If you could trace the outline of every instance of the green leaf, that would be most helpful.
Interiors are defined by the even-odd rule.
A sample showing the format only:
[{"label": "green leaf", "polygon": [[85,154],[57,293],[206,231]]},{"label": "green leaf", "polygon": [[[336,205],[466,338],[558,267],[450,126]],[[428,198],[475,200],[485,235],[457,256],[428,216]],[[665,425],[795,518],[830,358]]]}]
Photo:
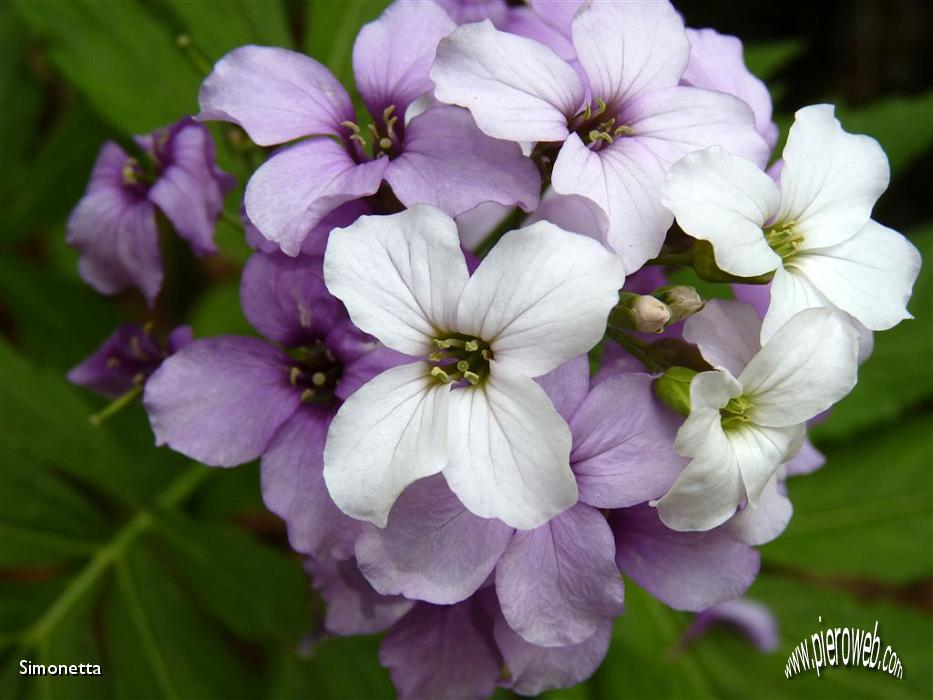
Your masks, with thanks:
[{"label": "green leaf", "polygon": [[909,237],[921,252],[924,262],[908,308],[916,318],[903,321],[893,329],[875,334],[875,343],[872,355],[860,368],[858,382],[852,393],[835,406],[829,420],[813,428],[813,438],[824,442],[846,438],[874,424],[893,421],[900,415],[911,410],[933,395],[933,333],[930,328],[933,323],[933,224],[928,224]]},{"label": "green leaf", "polygon": [[763,80],[769,79],[785,65],[802,53],[806,44],[800,39],[787,39],[778,41],[764,42],[757,42],[746,46],[744,52],[745,63],[751,72]]},{"label": "green leaf", "polygon": [[49,2],[16,2],[13,6],[30,27],[47,43],[51,60],[68,81],[78,88],[101,115],[125,134],[146,133],[196,111],[196,99],[200,77],[175,43],[171,30],[148,13],[142,3],[132,0],[104,4],[91,0],[54,0]]},{"label": "green leaf", "polygon": [[360,28],[365,24],[377,18],[388,4],[387,0],[351,0],[341,3],[332,2],[328,0],[309,0],[307,17],[305,49],[308,54],[325,64],[345,87],[352,90],[354,83],[351,59],[353,43]]},{"label": "green leaf", "polygon": [[243,314],[239,297],[239,284],[236,280],[212,285],[208,291],[199,298],[191,313],[191,324],[197,337],[205,337],[230,334],[241,335],[255,335],[256,333]]},{"label": "green leaf", "polygon": [[928,414],[901,420],[895,427],[862,433],[857,440],[832,446],[826,450],[827,464],[822,470],[802,478],[789,480],[788,489],[796,513],[783,535],[762,549],[766,561],[826,574],[852,574],[893,582],[904,582],[933,574],[933,556],[929,547],[933,539],[933,474],[930,470],[930,454],[933,416]]}]

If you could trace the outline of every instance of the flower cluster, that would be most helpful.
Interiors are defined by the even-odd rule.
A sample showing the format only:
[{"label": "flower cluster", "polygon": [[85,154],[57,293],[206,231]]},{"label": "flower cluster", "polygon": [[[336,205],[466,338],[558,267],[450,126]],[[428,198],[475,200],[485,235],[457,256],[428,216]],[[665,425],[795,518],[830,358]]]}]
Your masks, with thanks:
[{"label": "flower cluster", "polygon": [[[920,257],[904,236],[871,220],[872,208],[889,183],[887,159],[874,139],[845,132],[828,104],[799,110],[780,159],[767,170],[778,135],[767,89],[743,64],[741,41],[709,29],[689,30],[669,2],[538,2],[516,8],[499,1],[398,1],[360,31],[353,48],[353,71],[362,109],[322,63],[284,48],[243,46],[220,59],[200,87],[200,115],[138,141],[139,158],[108,143],[68,227],[86,280],[104,294],[135,284],[152,305],[161,283],[155,208],[199,254],[213,252],[212,230],[231,182],[215,165],[207,121],[231,122],[271,153],[246,183],[240,216],[254,253],[242,272],[239,302],[258,336],[191,339],[185,328],[160,345],[148,329],[123,328],[69,377],[110,394],[141,390],[156,441],[210,466],[229,467],[259,459],[265,504],[285,521],[290,539],[327,604],[325,629],[341,636],[387,630],[380,654],[402,698],[487,697],[500,685],[526,695],[579,682],[596,670],[609,646],[613,619],[624,612],[623,573],[667,606],[703,613],[694,632],[721,618],[752,627],[763,611],[740,598],[758,573],[758,546],[779,536],[793,514],[783,482],[821,466],[822,457],[806,438],[807,427],[852,389],[875,332],[909,318],[906,307]],[[734,300],[704,301],[694,289],[668,282],[671,267],[688,267],[705,280],[724,283]],[[767,648],[776,636],[766,620],[753,638]]]}]

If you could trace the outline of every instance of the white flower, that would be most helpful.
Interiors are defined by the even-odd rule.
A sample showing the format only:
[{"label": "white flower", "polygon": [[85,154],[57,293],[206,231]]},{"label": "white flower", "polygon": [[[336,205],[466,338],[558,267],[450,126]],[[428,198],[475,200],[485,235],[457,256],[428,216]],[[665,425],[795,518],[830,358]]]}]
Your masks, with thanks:
[{"label": "white flower", "polygon": [[890,180],[887,158],[874,138],[846,133],[834,117],[832,105],[815,105],[797,111],[784,151],[780,187],[754,163],[717,147],[687,155],[669,170],[661,201],[675,216],[680,227],[691,236],[712,242],[717,266],[734,275],[751,277],[775,271],[770,305],[760,332],[763,342],[797,312],[811,307],[834,307],[845,311],[871,330],[886,330],[907,317],[906,303],[920,267],[920,254],[902,235],[871,220],[871,210]]},{"label": "white flower", "polygon": [[342,406],[330,426],[324,454],[324,477],[333,500],[345,513],[384,527],[392,504],[409,483],[440,471],[467,509],[482,517],[494,517],[522,530],[536,527],[577,502],[577,487],[569,465],[570,431],[534,378],[591,348],[602,337],[610,308],[615,304],[625,276],[619,261],[598,243],[543,221],[505,235],[470,277],[453,219],[431,207],[417,206],[393,216],[363,216],[351,226],[331,233],[323,269],[328,289],[344,302],[354,323],[396,351],[423,359],[385,371],[352,395]]},{"label": "white flower", "polygon": [[[797,453],[805,436],[805,422],[836,402],[851,390],[856,381],[857,331],[849,319],[834,309],[805,309],[782,327],[759,349],[735,378],[735,364],[726,354],[715,370],[697,374],[690,385],[691,411],[674,440],[678,453],[693,458],[661,500],[653,502],[666,526],[676,530],[710,530],[732,517],[744,497],[754,508],[779,466]],[[702,314],[689,319],[701,324]]]}]

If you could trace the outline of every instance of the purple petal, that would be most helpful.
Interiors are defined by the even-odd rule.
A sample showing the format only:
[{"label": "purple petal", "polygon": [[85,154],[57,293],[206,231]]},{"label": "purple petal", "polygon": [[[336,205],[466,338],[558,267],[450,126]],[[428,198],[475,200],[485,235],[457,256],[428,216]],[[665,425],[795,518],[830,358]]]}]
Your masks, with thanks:
[{"label": "purple petal", "polygon": [[193,330],[191,326],[184,325],[177,327],[171,331],[166,340],[166,346],[169,354],[173,354],[193,341],[194,335]]},{"label": "purple petal", "polygon": [[261,465],[261,478],[263,498],[267,507],[286,522],[290,545],[297,551],[318,558],[349,559],[353,556],[354,544],[360,528],[359,522],[343,514],[331,500],[323,480],[323,447],[332,411],[325,408],[302,406],[277,432],[263,455]]},{"label": "purple petal", "polygon": [[379,120],[387,106],[395,106],[394,113],[401,121],[409,104],[432,88],[428,73],[434,58],[438,42],[457,28],[443,8],[434,3],[415,3],[399,1],[389,6],[378,19],[364,26],[357,36],[353,49],[353,68],[358,90],[373,117]]},{"label": "purple petal", "polygon": [[205,127],[190,120],[184,120],[166,131],[164,144],[158,133],[154,135],[154,157],[163,169],[148,194],[148,199],[158,206],[171,222],[177,233],[189,243],[196,254],[203,255],[218,252],[213,240],[215,223],[222,209],[224,194],[236,185],[232,178],[216,168],[213,139]]},{"label": "purple petal", "polygon": [[144,403],[158,445],[167,444],[173,449],[201,462],[214,466],[233,466],[253,460],[265,450],[281,425],[294,414],[300,403],[300,392],[289,384],[290,359],[274,347],[258,339],[233,336],[223,336],[215,338],[196,340],[165,361],[146,383]]},{"label": "purple petal", "polygon": [[282,48],[243,46],[232,51],[221,58],[201,85],[199,97],[201,111],[197,119],[228,121],[240,125],[255,143],[265,146],[279,144],[304,136],[322,134],[339,134],[346,130],[340,122],[355,120],[355,113],[348,94],[327,68],[310,57]]},{"label": "purple petal", "polygon": [[80,275],[89,285],[102,294],[111,295],[133,286],[138,287],[151,307],[161,287],[163,272],[153,205],[144,198],[142,192],[124,182],[123,170],[130,162],[129,156],[115,143],[107,142],[102,148],[94,167],[87,192],[70,215],[67,225],[67,243],[78,250]]},{"label": "purple petal", "polygon": [[611,530],[601,512],[582,504],[578,504],[537,529],[516,532],[497,568],[496,589],[503,614],[511,627],[528,642],[544,646],[563,646],[580,643],[594,634],[605,618],[617,616],[623,611],[624,588],[614,558],[614,544]]},{"label": "purple petal", "polygon": [[305,563],[305,568],[311,577],[314,588],[319,591],[327,604],[325,626],[331,633],[345,636],[375,633],[386,629],[408,613],[412,606],[412,602],[397,596],[380,596],[369,584],[359,571],[354,560],[309,559]]},{"label": "purple petal", "polygon": [[826,460],[825,456],[817,449],[809,439],[805,439],[797,455],[785,464],[785,472],[787,476],[795,476],[807,474],[817,470],[825,464]]},{"label": "purple petal", "polygon": [[468,511],[453,494],[440,474],[417,481],[407,488],[391,508],[387,528],[380,529],[370,525],[364,527],[356,545],[356,556],[361,570],[376,590],[384,594],[401,594],[407,597],[437,604],[450,604],[466,599],[485,582],[511,539],[513,529],[496,520],[479,518]]},{"label": "purple petal", "polygon": [[296,257],[314,228],[330,213],[346,202],[373,194],[379,189],[389,159],[383,158],[358,165],[340,144],[328,138],[313,138],[284,149],[274,154],[255,172],[247,185],[244,202],[248,217],[264,237],[278,244],[283,252]]},{"label": "purple petal", "polygon": [[581,4],[581,0],[549,0],[545,2],[532,0],[530,7],[520,6],[512,8],[507,22],[504,28],[507,32],[533,39],[550,47],[555,53],[566,61],[570,62],[576,60],[576,53],[571,40],[571,22],[574,14]]},{"label": "purple petal", "polygon": [[243,312],[253,327],[269,339],[288,347],[307,346],[324,339],[332,327],[347,318],[342,304],[328,292],[323,280],[322,257],[303,255],[293,259],[280,253],[269,254],[255,253],[247,262],[241,278],[240,297]]},{"label": "purple petal", "polygon": [[770,609],[762,603],[740,598],[715,605],[697,615],[689,629],[685,632],[684,641],[691,641],[697,639],[710,627],[717,624],[729,625],[741,633],[758,649],[763,652],[772,652],[777,650],[779,643],[778,624]]},{"label": "purple petal", "polygon": [[497,27],[501,28],[506,24],[510,9],[504,0],[435,0],[443,8],[457,25],[481,21],[488,19]]},{"label": "purple petal", "polygon": [[737,377],[760,349],[760,339],[761,319],[754,307],[746,303],[730,300],[714,299],[709,301],[701,311],[688,318],[684,323],[683,336],[685,340],[696,345],[703,358],[714,367],[722,367]]},{"label": "purple petal", "polygon": [[500,671],[501,659],[492,637],[492,620],[476,597],[452,606],[437,606],[424,603],[417,604],[384,638],[380,651],[380,663],[389,669],[400,700],[461,700],[465,698],[485,698],[493,694]]},{"label": "purple petal", "polygon": [[764,83],[750,72],[744,63],[742,42],[737,37],[721,34],[712,29],[688,29],[686,30],[690,45],[689,61],[681,79],[683,84],[722,92],[733,95],[748,104],[755,116],[756,130],[765,139],[770,149],[774,147],[778,134],[777,126],[772,121],[772,106],[770,94]]},{"label": "purple petal", "polygon": [[[67,379],[74,384],[87,387],[106,396],[118,396],[141,384],[149,375],[157,369],[166,355],[174,350],[171,345],[166,349],[145,329],[133,324],[123,324],[93,353],[68,373]],[[186,329],[190,335],[190,327],[185,326],[174,330],[173,335]]]},{"label": "purple petal", "polygon": [[544,389],[558,413],[569,423],[572,417],[585,398],[589,389],[589,361],[587,355],[581,355],[562,364],[547,374],[536,378],[535,381]]},{"label": "purple petal", "polygon": [[673,443],[680,422],[677,416],[657,401],[652,390],[653,376],[641,373],[621,373],[603,380],[591,390],[570,421],[573,438],[571,466],[576,474],[581,501],[600,508],[616,508],[634,505],[664,495],[688,461],[674,452]]},{"label": "purple petal", "polygon": [[537,168],[531,160],[523,155],[520,145],[487,137],[476,126],[469,112],[461,108],[445,105],[432,108],[417,116],[407,125],[403,153],[388,165],[385,176],[399,200],[405,205],[430,204],[453,216],[464,213],[485,202],[495,202],[509,206],[516,205],[527,212],[537,208],[540,188],[540,176]]},{"label": "purple petal", "polygon": [[362,332],[347,318],[332,326],[326,337],[325,345],[343,366],[343,370],[334,392],[339,399],[344,400],[370,380],[387,369],[412,362],[411,357],[388,349],[371,336]]},{"label": "purple petal", "polygon": [[545,647],[533,645],[522,638],[511,629],[502,615],[495,619],[494,633],[496,642],[502,655],[510,680],[504,685],[519,694],[533,696],[550,689],[570,687],[587,679],[601,664],[608,650],[612,632],[612,619],[606,619],[597,628],[593,635],[578,644],[558,647]]},{"label": "purple petal", "polygon": [[610,519],[617,546],[616,557],[619,567],[637,583],[658,599],[676,609],[698,611],[742,595],[758,574],[760,559],[758,552],[736,539],[726,530],[719,528],[703,532],[682,532],[667,529],[660,520],[655,509],[645,505],[615,511]]},{"label": "purple petal", "polygon": [[524,225],[543,220],[553,223],[565,230],[581,234],[599,241],[605,244],[608,225],[608,220],[605,212],[591,200],[581,196],[558,194],[553,188],[549,188],[542,198],[539,207],[529,216]]}]

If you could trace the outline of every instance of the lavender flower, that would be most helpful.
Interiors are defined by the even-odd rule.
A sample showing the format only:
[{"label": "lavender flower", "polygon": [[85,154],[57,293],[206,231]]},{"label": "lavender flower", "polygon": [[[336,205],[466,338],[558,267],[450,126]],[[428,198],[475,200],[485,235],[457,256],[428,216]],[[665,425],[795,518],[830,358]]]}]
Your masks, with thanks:
[{"label": "lavender flower", "polygon": [[353,47],[353,65],[358,89],[374,122],[366,129],[358,127],[350,96],[326,68],[311,58],[285,49],[253,46],[240,47],[221,59],[203,84],[200,92],[201,118],[237,122],[258,145],[277,145],[301,138],[305,139],[276,153],[250,178],[245,195],[246,213],[257,229],[289,255],[296,255],[318,224],[340,205],[365,197],[374,210],[386,213],[419,203],[431,204],[454,216],[490,201],[531,210],[537,205],[540,182],[537,170],[516,145],[494,140],[478,130],[467,111],[448,106],[434,106],[408,120],[407,111],[414,100],[431,89],[428,73],[438,41],[457,27],[444,10],[434,3],[395,2],[382,16],[362,29]]},{"label": "lavender flower", "polygon": [[234,186],[233,178],[216,167],[212,137],[205,128],[186,118],[169,127],[136,138],[135,143],[142,153],[142,160],[132,156],[114,142],[105,143],[96,162],[87,192],[72,213],[67,224],[67,242],[79,251],[79,271],[84,280],[100,293],[111,295],[134,285],[141,291],[151,307],[161,287],[163,275],[155,210],[160,210],[199,256],[214,253],[217,249],[213,242],[214,225],[220,213],[224,194]]}]

